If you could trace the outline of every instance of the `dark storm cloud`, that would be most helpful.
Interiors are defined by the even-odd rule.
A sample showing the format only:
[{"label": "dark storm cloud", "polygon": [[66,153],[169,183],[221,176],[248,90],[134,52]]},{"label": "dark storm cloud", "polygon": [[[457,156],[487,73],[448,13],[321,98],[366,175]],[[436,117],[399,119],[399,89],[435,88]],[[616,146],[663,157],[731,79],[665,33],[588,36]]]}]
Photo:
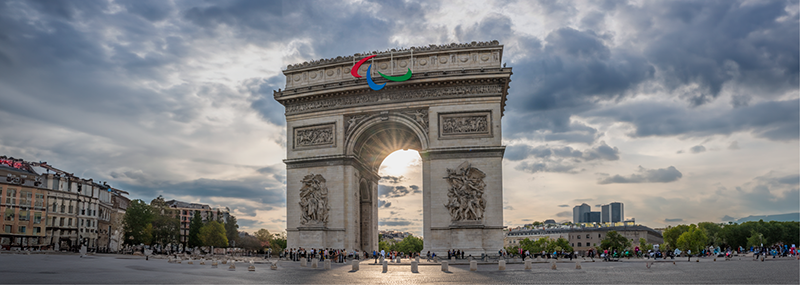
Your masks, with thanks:
[{"label": "dark storm cloud", "polygon": [[392,176],[388,175],[386,176],[382,176],[380,180],[382,182],[384,182],[392,184],[396,184],[401,182],[405,180],[407,180],[407,178],[403,176]]},{"label": "dark storm cloud", "polygon": [[690,151],[693,153],[701,153],[706,151],[706,149],[705,147],[701,145],[697,145],[690,148]]},{"label": "dark storm cloud", "polygon": [[673,222],[683,222],[684,220],[680,218],[668,218],[663,220],[665,221],[663,222],[668,222],[666,223]]},{"label": "dark storm cloud", "polygon": [[640,166],[639,167],[638,173],[632,174],[627,176],[615,175],[598,181],[598,184],[625,183],[666,183],[676,181],[682,177],[682,173],[673,166],[667,168],[653,169],[647,169]]},{"label": "dark storm cloud", "polygon": [[[740,87],[731,104],[739,109],[748,107],[753,96],[766,98],[768,106],[785,105],[775,114],[753,113],[739,110],[735,120],[697,116],[674,117],[672,111],[689,112],[684,106],[673,110],[654,105],[646,111],[638,110],[633,106],[626,106],[622,113],[635,112],[642,115],[631,119],[610,112],[606,115],[616,120],[629,121],[637,125],[637,135],[658,134],[668,136],[692,134],[703,135],[751,130],[758,136],[773,140],[796,140],[798,136],[797,102],[793,101],[773,101],[786,92],[798,89],[798,15],[788,15],[785,0],[743,4],[739,1],[667,2],[645,2],[635,6],[620,2],[613,5],[599,5],[604,14],[620,13],[614,20],[625,25],[637,40],[611,46],[612,34],[592,25],[585,25],[589,30],[562,28],[550,32],[544,39],[544,44],[537,43],[519,49],[529,55],[513,62],[514,74],[504,132],[512,137],[542,135],[548,140],[592,143],[597,137],[592,127],[580,127],[571,118],[596,108],[598,102],[616,100],[638,93],[642,87],[651,91],[662,90],[696,107],[718,98],[725,84]],[[720,126],[698,132],[691,124],[698,123]],[[604,21],[600,14],[591,14],[583,19],[594,23]],[[563,17],[571,17],[575,13],[563,12]],[[761,125],[768,125],[766,130],[757,127]],[[669,121],[678,118],[677,124]]]},{"label": "dark storm cloud", "polygon": [[564,212],[560,212],[555,215],[558,217],[572,217],[573,213],[568,211],[562,211]]},{"label": "dark storm cloud", "polygon": [[635,137],[662,136],[681,136],[702,137],[720,134],[727,135],[740,131],[751,131],[755,136],[778,141],[797,140],[800,135],[800,99],[779,101],[765,101],[745,107],[725,110],[708,110],[688,109],[680,105],[651,102],[642,102],[627,104],[621,104],[608,108],[590,112],[589,115],[612,118],[617,121],[628,122],[634,125],[636,130],[628,135]]},{"label": "dark storm cloud", "polygon": [[568,146],[551,146],[547,145],[534,147],[527,145],[514,145],[508,146],[505,158],[511,161],[523,160],[533,156],[533,161],[522,161],[515,169],[532,173],[547,172],[576,173],[583,170],[580,166],[584,163],[596,160],[602,161],[605,160],[611,161],[619,159],[619,150],[615,147],[611,147],[602,141],[594,147],[581,151]]},{"label": "dark storm cloud", "polygon": [[393,186],[379,185],[378,192],[380,197],[388,199],[389,198],[398,198],[413,194],[422,193],[418,186],[412,185],[408,187],[404,186]]}]

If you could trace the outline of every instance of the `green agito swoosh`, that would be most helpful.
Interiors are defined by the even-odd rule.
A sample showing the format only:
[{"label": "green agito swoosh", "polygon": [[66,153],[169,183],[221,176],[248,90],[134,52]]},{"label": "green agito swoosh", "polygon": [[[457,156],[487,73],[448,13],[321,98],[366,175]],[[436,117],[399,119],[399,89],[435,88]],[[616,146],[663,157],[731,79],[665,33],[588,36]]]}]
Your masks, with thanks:
[{"label": "green agito swoosh", "polygon": [[388,80],[398,82],[405,81],[411,78],[412,74],[412,72],[409,67],[408,70],[406,74],[401,76],[391,77],[392,76],[387,76],[380,72],[378,72],[380,76]]}]

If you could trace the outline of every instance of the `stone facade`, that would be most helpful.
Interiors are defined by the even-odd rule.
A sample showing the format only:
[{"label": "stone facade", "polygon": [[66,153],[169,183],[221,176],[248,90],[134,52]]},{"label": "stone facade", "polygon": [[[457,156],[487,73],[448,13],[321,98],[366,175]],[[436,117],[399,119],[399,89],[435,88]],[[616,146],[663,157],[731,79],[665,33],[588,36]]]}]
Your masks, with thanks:
[{"label": "stone facade", "polygon": [[[288,248],[340,248],[372,251],[378,248],[378,222],[377,209],[378,169],[384,158],[396,150],[411,149],[419,151],[423,161],[423,217],[425,249],[443,255],[448,249],[457,248],[474,255],[496,252],[503,246],[502,217],[502,161],[504,149],[500,125],[512,69],[501,66],[503,46],[496,42],[457,44],[381,52],[369,62],[375,70],[388,74],[402,75],[408,68],[413,71],[412,78],[403,82],[391,82],[377,76],[373,78],[377,84],[388,83],[379,92],[369,89],[364,78],[353,78],[349,69],[355,62],[369,55],[358,55],[289,66],[284,72],[287,79],[286,90],[275,90],[274,98],[286,107],[287,133],[287,238]],[[366,63],[359,72],[363,76],[368,68]]]}]

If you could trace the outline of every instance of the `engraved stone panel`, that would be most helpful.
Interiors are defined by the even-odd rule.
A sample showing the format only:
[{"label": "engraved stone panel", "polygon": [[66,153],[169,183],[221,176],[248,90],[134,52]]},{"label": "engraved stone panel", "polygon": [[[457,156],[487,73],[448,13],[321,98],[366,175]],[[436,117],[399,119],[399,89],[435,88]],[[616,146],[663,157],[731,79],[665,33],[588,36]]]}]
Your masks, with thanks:
[{"label": "engraved stone panel", "polygon": [[486,207],[486,201],[483,197],[484,189],[486,185],[482,180],[487,176],[484,172],[471,166],[469,162],[465,161],[455,169],[447,169],[448,176],[443,178],[447,180],[449,185],[448,194],[448,203],[444,205],[449,211],[453,222],[468,221],[479,221],[483,219],[484,211]]},{"label": "engraved stone panel", "polygon": [[335,146],[335,123],[331,123],[329,124],[299,127],[294,128],[294,148],[305,148],[324,147]]},{"label": "engraved stone panel", "polygon": [[441,138],[454,137],[454,138],[473,137],[492,137],[491,128],[491,111],[482,111],[480,112],[458,113],[451,113],[439,114],[439,134]]},{"label": "engraved stone panel", "polygon": [[325,226],[328,219],[329,204],[328,206],[328,191],[325,178],[320,174],[309,174],[304,177],[302,181],[303,185],[300,191],[300,205],[302,213],[301,220],[301,225],[312,226]]}]

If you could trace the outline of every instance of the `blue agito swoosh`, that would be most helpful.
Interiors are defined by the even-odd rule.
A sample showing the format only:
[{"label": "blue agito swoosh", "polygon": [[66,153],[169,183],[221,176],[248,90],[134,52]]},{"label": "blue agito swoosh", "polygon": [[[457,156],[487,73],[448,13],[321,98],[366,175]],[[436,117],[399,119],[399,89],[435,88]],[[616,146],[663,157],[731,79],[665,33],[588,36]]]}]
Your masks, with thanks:
[{"label": "blue agito swoosh", "polygon": [[370,77],[371,71],[371,64],[370,64],[367,71],[367,76],[366,76],[369,87],[374,90],[381,90],[384,86],[385,88],[386,83],[379,85],[373,82],[371,75]]}]

